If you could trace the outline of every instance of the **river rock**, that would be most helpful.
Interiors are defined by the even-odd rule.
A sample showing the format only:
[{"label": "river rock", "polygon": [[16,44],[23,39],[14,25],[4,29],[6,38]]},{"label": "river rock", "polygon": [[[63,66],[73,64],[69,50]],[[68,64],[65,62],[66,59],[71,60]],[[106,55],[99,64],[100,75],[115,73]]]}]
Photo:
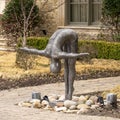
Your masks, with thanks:
[{"label": "river rock", "polygon": [[68,109],[68,110],[62,112],[67,113],[77,113],[79,111],[77,110],[72,110]]},{"label": "river rock", "polygon": [[51,102],[53,102],[57,100],[58,99],[58,95],[57,94],[53,94],[48,97]]},{"label": "river rock", "polygon": [[18,103],[18,106],[23,107],[31,107],[33,105],[31,103],[22,101]]},{"label": "river rock", "polygon": [[47,106],[48,104],[49,106],[49,102],[45,100],[43,100],[41,104],[42,104],[43,107]]},{"label": "river rock", "polygon": [[51,95],[49,98],[49,101],[54,102],[57,100],[53,97]]},{"label": "river rock", "polygon": [[57,101],[56,104],[57,107],[63,107],[64,106],[64,102],[62,101]]},{"label": "river rock", "polygon": [[100,106],[96,104],[97,105],[91,105],[90,109],[91,108],[93,110],[99,108]]},{"label": "river rock", "polygon": [[79,104],[84,104],[86,102],[87,98],[85,96],[81,95],[79,98]]},{"label": "river rock", "polygon": [[89,112],[89,109],[85,108],[81,108],[77,113],[78,114],[85,114]]},{"label": "river rock", "polygon": [[93,101],[93,103],[97,103],[98,97],[96,96],[92,96],[88,99],[91,100]]},{"label": "river rock", "polygon": [[67,109],[66,107],[59,107],[55,106],[54,110],[57,112],[64,111],[68,110]]},{"label": "river rock", "polygon": [[76,106],[77,104],[78,103],[71,100],[67,100],[65,101],[64,102],[64,106],[68,108],[69,108],[74,105]]},{"label": "river rock", "polygon": [[85,99],[86,97],[87,101],[90,97],[90,95],[85,95]]},{"label": "river rock", "polygon": [[69,107],[70,110],[74,110],[78,107],[75,105],[73,105]]},{"label": "river rock", "polygon": [[31,103],[39,102],[40,104],[40,100],[38,99],[34,99],[30,100],[30,104]]},{"label": "river rock", "polygon": [[72,99],[72,101],[77,102],[79,101],[79,97],[75,96],[73,96]]},{"label": "river rock", "polygon": [[64,101],[65,99],[65,95],[61,95],[58,100]]},{"label": "river rock", "polygon": [[87,109],[91,108],[87,105],[85,104],[79,104],[77,107],[77,109],[85,108]]},{"label": "river rock", "polygon": [[85,104],[89,106],[93,105],[93,101],[91,100],[87,100]]},{"label": "river rock", "polygon": [[33,108],[41,108],[43,106],[39,103],[41,102],[36,101],[32,104]]}]

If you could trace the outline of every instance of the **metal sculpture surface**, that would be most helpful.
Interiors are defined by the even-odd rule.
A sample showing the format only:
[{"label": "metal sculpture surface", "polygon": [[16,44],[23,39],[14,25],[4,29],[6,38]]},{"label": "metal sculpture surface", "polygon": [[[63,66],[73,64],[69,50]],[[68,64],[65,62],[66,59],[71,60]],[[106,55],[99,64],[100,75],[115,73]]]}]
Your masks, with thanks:
[{"label": "metal sculpture surface", "polygon": [[76,58],[77,58],[88,55],[90,54],[86,53],[77,53],[78,45],[78,36],[74,30],[70,29],[61,29],[59,30],[58,30],[51,36],[47,45],[45,49],[43,50],[32,49],[26,48],[21,48],[21,50],[34,54],[35,54],[48,57],[49,58],[51,58],[51,62],[50,67],[51,72],[56,73],[60,72],[61,68],[61,59],[64,59],[64,71],[65,89],[65,99],[69,99],[70,100],[72,99],[72,95],[74,90],[73,85],[75,77],[76,70],[75,69]]}]

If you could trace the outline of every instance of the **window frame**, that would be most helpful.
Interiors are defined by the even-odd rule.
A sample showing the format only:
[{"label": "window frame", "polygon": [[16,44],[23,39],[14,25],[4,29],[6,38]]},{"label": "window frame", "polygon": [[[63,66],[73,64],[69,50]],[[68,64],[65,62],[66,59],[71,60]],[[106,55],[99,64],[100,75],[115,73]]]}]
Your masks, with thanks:
[{"label": "window frame", "polygon": [[[100,22],[101,21],[95,21],[97,22],[92,21],[93,13],[92,14],[92,9],[93,5],[92,7],[93,1],[92,0],[88,0],[87,3],[87,22],[71,22],[70,19],[70,14],[71,16],[70,9],[70,0],[68,0],[67,5],[66,3],[67,10],[66,11],[67,19],[66,23],[69,25],[81,25],[85,26],[96,25],[98,26]],[[102,0],[100,4],[101,4],[102,7]],[[100,11],[101,11],[101,10],[100,9]]]},{"label": "window frame", "polygon": [[0,12],[1,16],[3,13],[4,8],[5,10],[6,0],[2,0],[0,3],[0,9],[1,7]]}]

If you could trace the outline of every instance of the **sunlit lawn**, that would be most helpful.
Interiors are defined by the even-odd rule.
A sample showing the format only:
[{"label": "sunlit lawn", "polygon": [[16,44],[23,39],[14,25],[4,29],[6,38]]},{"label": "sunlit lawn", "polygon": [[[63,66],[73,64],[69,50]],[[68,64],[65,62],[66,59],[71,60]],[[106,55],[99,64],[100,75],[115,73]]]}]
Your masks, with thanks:
[{"label": "sunlit lawn", "polygon": [[[37,60],[37,66],[33,66],[35,67],[33,69],[25,70],[18,67],[17,67],[15,62],[16,60],[16,52],[6,52],[0,51],[0,76],[5,77],[15,77],[19,78],[21,75],[28,74],[35,74],[44,73],[48,73],[50,72],[49,69],[50,60],[44,57],[39,56]],[[117,71],[115,70],[120,70],[120,60],[113,60],[97,59],[92,59],[89,63],[87,62],[83,62],[77,61],[76,66],[76,71],[80,73],[85,72],[100,70],[102,71],[107,70],[112,70]],[[63,68],[62,71],[63,73]]]}]

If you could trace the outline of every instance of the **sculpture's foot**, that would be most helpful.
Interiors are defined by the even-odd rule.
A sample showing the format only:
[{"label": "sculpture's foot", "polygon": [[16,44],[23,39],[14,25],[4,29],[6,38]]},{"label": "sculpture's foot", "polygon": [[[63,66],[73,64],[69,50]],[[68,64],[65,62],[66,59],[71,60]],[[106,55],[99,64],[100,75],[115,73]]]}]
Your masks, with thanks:
[{"label": "sculpture's foot", "polygon": [[65,100],[72,100],[72,94],[68,94],[66,95],[65,96]]},{"label": "sculpture's foot", "polygon": [[72,100],[72,97],[74,89],[73,87],[68,95],[68,93],[65,94],[65,100]]},{"label": "sculpture's foot", "polygon": [[72,100],[72,97],[68,95],[69,96],[65,96],[65,100]]}]

